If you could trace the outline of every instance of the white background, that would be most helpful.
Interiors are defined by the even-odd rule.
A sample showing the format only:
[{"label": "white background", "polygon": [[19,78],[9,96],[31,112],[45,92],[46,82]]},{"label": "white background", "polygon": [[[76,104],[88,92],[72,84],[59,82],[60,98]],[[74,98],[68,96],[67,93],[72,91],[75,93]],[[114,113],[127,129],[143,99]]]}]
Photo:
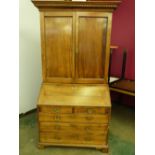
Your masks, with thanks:
[{"label": "white background", "polygon": [[20,87],[19,92],[19,113],[24,113],[35,108],[36,108],[37,99],[39,92],[39,91],[41,84],[42,79],[41,78],[41,53],[40,32],[40,20],[39,11],[33,4],[30,0],[20,0],[19,3],[19,83]]},{"label": "white background", "polygon": [[[136,0],[136,51],[135,49],[136,57],[136,118],[136,155],[155,155],[155,0]],[[0,46],[0,83],[1,81],[0,88],[1,92],[0,93],[0,120],[1,124],[0,131],[0,138],[1,136],[0,145],[1,147],[0,154],[11,155],[18,155],[19,153],[19,92],[19,17],[19,6],[18,1],[14,0],[15,1],[1,1],[0,6],[0,17],[1,21],[0,26],[0,39],[1,37]]]}]

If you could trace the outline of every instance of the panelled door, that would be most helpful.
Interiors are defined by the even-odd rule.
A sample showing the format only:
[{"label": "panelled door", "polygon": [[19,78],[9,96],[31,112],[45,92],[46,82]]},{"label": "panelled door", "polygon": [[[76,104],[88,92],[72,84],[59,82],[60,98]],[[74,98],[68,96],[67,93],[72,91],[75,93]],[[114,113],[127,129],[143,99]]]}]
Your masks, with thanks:
[{"label": "panelled door", "polygon": [[75,29],[74,23],[75,25],[74,19],[73,12],[45,12],[41,14],[41,19],[42,23],[41,24],[42,31],[42,39],[43,63],[43,78],[45,82],[68,82],[68,83],[72,82],[74,74],[74,44],[73,44],[75,36],[74,35],[74,27]]},{"label": "panelled door", "polygon": [[108,72],[108,63],[110,46],[110,42],[109,38],[110,34],[111,18],[111,14],[106,13],[94,12],[77,12],[76,17],[77,26],[76,29],[76,78],[78,83],[103,83],[107,82]]}]

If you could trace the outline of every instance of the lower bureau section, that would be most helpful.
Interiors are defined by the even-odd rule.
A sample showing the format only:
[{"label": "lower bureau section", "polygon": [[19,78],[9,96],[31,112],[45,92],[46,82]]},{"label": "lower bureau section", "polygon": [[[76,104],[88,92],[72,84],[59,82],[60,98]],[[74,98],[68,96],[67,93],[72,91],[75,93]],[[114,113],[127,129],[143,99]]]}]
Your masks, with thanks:
[{"label": "lower bureau section", "polygon": [[108,129],[110,117],[111,110],[110,97],[109,91],[107,86],[90,86],[68,85],[65,86],[61,85],[54,86],[49,84],[42,86],[39,98],[38,105],[38,113],[39,135],[39,147],[42,148],[45,146],[62,146],[85,147],[94,147],[98,149],[103,149],[108,152]]},{"label": "lower bureau section", "polygon": [[43,143],[52,143],[69,144],[90,144],[99,145],[103,145],[107,144],[107,133],[101,132],[100,134],[99,132],[95,133],[92,132],[88,133],[80,132],[76,131],[76,132],[71,131],[69,132],[40,132],[40,142]]}]

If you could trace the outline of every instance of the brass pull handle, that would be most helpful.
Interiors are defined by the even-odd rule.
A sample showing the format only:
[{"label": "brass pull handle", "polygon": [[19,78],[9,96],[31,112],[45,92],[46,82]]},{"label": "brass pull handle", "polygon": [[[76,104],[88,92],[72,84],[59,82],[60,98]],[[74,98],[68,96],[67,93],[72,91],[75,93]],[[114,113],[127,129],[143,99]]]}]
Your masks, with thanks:
[{"label": "brass pull handle", "polygon": [[61,120],[61,116],[57,115],[55,117],[54,115],[54,120],[58,120],[57,121]]},{"label": "brass pull handle", "polygon": [[54,108],[51,110],[55,113],[59,113],[59,108]]},{"label": "brass pull handle", "polygon": [[85,129],[86,131],[90,131],[91,129],[91,127],[90,126],[86,126]]},{"label": "brass pull handle", "polygon": [[90,114],[94,113],[93,112],[93,110],[91,109],[87,109],[87,113]]}]

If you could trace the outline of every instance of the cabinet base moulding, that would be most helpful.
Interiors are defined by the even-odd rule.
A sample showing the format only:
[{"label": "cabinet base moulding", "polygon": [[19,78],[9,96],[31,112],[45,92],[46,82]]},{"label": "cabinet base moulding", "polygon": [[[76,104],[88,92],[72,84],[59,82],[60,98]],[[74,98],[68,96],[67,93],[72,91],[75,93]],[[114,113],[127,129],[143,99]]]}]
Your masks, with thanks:
[{"label": "cabinet base moulding", "polygon": [[38,143],[38,148],[40,149],[44,149],[45,147],[52,146],[60,146],[64,147],[62,146],[67,147],[79,147],[90,148],[94,148],[101,151],[101,152],[108,153],[109,148],[108,145],[94,145],[80,144],[60,144],[56,143],[58,144],[54,143],[53,144],[49,143]]}]

